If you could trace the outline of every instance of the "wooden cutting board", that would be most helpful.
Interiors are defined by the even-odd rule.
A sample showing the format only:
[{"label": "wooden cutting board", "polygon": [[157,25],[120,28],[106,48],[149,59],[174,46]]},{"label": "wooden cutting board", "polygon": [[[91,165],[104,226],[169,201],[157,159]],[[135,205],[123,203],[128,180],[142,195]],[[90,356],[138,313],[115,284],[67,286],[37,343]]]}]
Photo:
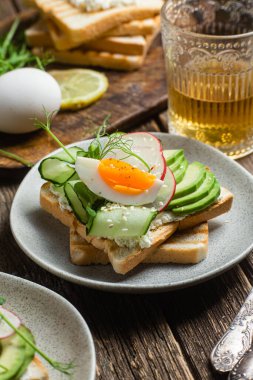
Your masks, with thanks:
[{"label": "wooden cutting board", "polygon": [[[144,66],[139,70],[132,72],[127,72],[105,71],[110,83],[109,89],[102,99],[96,103],[85,109],[73,112],[61,112],[56,116],[52,127],[54,132],[63,143],[66,144],[92,137],[107,115],[111,114],[109,131],[120,129],[121,130],[126,130],[141,123],[166,109],[167,105],[167,98],[166,81],[163,54],[160,39],[157,39],[147,57]],[[14,135],[0,134],[0,148],[4,149],[22,156],[29,161],[34,163],[58,147],[43,131],[38,131],[32,133],[23,135]],[[0,156],[0,169],[16,169],[21,166],[20,164]],[[6,0],[0,0],[0,17],[1,15],[1,5],[3,1],[7,4]]]}]

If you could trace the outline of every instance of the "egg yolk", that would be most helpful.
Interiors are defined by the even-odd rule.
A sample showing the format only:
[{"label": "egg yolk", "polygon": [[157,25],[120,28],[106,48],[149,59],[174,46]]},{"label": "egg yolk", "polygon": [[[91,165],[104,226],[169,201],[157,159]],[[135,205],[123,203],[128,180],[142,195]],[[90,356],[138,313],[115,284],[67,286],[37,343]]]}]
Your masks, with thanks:
[{"label": "egg yolk", "polygon": [[154,184],[156,177],[151,174],[134,167],[128,163],[118,160],[111,158],[101,160],[98,169],[100,175],[105,182],[114,190],[124,194],[132,195],[136,195],[144,192],[150,188]]}]

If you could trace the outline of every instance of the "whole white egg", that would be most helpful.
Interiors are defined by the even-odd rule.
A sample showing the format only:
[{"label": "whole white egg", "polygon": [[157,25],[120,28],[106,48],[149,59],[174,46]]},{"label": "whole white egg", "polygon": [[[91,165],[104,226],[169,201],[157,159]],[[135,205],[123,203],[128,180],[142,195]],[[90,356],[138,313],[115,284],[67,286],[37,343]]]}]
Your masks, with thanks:
[{"label": "whole white egg", "polygon": [[0,76],[0,132],[15,134],[30,132],[37,129],[34,125],[34,121],[33,118],[37,118],[42,121],[45,121],[45,110],[48,112],[58,111],[60,109],[61,101],[61,91],[59,85],[53,77],[47,73],[41,70],[33,68],[21,68],[9,72]]}]

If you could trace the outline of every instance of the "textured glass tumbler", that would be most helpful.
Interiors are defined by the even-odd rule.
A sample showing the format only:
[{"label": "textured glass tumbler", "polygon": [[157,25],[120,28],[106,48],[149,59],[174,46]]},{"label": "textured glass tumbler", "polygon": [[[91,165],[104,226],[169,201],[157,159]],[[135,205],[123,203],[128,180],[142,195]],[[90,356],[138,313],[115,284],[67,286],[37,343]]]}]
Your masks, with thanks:
[{"label": "textured glass tumbler", "polygon": [[214,146],[222,151],[230,157],[237,158],[244,156],[253,151],[253,0],[232,1],[228,0],[168,0],[162,8],[162,34],[166,65],[169,103],[168,116],[169,127],[171,132],[186,136]]}]

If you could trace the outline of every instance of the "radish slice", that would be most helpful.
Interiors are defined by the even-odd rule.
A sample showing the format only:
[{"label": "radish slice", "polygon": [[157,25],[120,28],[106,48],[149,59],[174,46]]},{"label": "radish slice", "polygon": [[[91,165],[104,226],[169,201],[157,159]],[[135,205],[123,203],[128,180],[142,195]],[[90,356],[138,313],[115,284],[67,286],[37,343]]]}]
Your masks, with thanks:
[{"label": "radish slice", "polygon": [[[165,159],[163,155],[163,150],[160,141],[150,133],[142,132],[138,132],[134,133],[130,133],[123,135],[122,139],[126,141],[131,146],[131,150],[145,161],[151,169],[151,174],[153,174],[159,179],[163,180],[165,176],[166,170],[166,163]],[[114,158],[123,160],[136,167],[142,170],[147,171],[147,167],[138,159],[132,156],[125,158],[127,154],[119,150],[115,150],[114,152],[109,154],[109,156]]]},{"label": "radish slice", "polygon": [[176,182],[173,174],[171,170],[167,167],[166,174],[165,173],[164,183],[161,188],[156,199],[152,204],[152,207],[156,208],[159,211],[163,211],[168,205],[172,199],[174,195],[176,188]]},{"label": "radish slice", "polygon": [[[19,328],[19,327],[21,324],[21,322],[19,318],[14,314],[1,306],[0,307],[0,313],[4,315],[15,327],[15,328]],[[6,338],[14,334],[16,332],[0,317],[0,339]]]}]

